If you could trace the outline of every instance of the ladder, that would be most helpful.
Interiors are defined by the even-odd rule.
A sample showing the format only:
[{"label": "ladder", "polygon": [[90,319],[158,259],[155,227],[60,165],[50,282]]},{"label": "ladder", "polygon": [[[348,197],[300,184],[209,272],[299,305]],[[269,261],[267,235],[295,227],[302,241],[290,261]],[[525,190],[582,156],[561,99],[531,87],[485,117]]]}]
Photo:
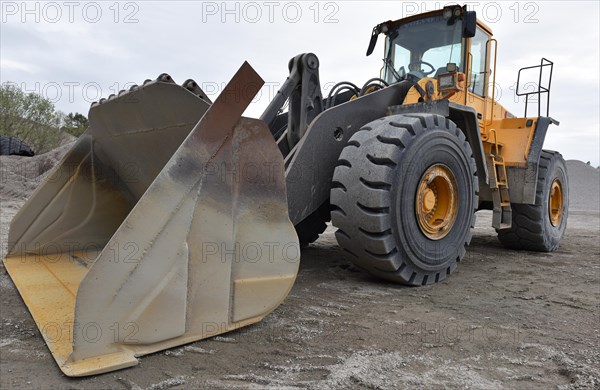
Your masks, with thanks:
[{"label": "ladder", "polygon": [[505,163],[504,158],[500,155],[497,140],[496,131],[492,128],[490,131],[494,136],[493,148],[490,155],[489,166],[489,170],[493,172],[490,182],[490,188],[492,193],[493,207],[493,215],[492,226],[497,229],[506,229],[511,227],[512,223],[512,212],[509,193],[509,189]]}]

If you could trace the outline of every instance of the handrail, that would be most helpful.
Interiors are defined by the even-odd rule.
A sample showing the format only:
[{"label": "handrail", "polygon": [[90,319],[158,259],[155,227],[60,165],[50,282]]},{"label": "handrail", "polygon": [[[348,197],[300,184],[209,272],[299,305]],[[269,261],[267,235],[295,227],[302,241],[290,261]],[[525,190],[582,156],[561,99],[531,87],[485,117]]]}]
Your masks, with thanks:
[{"label": "handrail", "polygon": [[465,98],[465,100],[464,104],[468,106],[468,94],[471,83],[472,69],[472,64],[473,58],[472,54],[469,49],[467,59],[466,80],[465,87],[466,89],[464,94]]},{"label": "handrail", "polygon": [[[485,122],[486,126],[491,124],[494,120],[493,113],[494,115],[495,95],[495,84],[496,77],[497,49],[498,45],[496,39],[493,38],[488,40],[486,43],[486,55],[488,50],[488,45],[492,42],[494,42],[494,55],[493,76],[492,90],[491,99],[491,104],[490,123]],[[487,106],[485,110],[487,112]]]},{"label": "handrail", "polygon": [[[529,96],[537,94],[538,96],[538,117],[541,116],[541,93],[547,93],[546,116],[549,116],[550,92],[553,68],[553,62],[545,58],[542,58],[539,66],[538,65],[521,68],[518,73],[517,86],[515,94],[518,96],[525,96],[525,117],[527,117]],[[535,68],[539,68],[539,72],[538,87],[537,91],[519,93],[519,89],[520,81],[521,71]],[[548,66],[550,67],[550,72],[547,87],[543,87],[542,84],[543,69]]]},{"label": "handrail", "polygon": [[492,153],[494,156],[500,156],[499,151],[499,147],[497,139],[497,133],[495,129],[490,129],[490,133],[494,135],[494,141],[492,145],[492,146],[496,146],[495,147],[496,154]]}]

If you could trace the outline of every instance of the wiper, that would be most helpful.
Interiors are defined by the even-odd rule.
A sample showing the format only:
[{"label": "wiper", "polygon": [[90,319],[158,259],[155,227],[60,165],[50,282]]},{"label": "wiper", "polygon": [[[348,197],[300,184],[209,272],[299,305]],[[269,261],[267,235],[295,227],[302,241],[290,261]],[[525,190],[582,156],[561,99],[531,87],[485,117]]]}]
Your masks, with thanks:
[{"label": "wiper", "polygon": [[393,64],[389,58],[387,57],[383,59],[384,63],[385,64],[391,69],[392,73],[398,82],[402,80],[402,76],[396,71]]}]

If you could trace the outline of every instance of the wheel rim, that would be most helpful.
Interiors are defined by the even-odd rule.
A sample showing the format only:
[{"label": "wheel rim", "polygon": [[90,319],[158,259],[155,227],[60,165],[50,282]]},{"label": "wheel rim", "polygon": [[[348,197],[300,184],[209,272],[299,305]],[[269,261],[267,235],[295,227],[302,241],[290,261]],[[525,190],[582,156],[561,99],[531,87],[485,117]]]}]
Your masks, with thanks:
[{"label": "wheel rim", "polygon": [[550,191],[550,195],[548,204],[550,221],[553,226],[559,226],[562,218],[563,210],[563,193],[562,184],[559,179],[555,179],[552,183]]},{"label": "wheel rim", "polygon": [[451,170],[445,164],[433,164],[425,171],[420,180],[417,190],[416,203],[415,207],[418,224],[423,234],[430,239],[434,240],[438,240],[444,237],[450,232],[458,213],[458,194],[456,180]]}]

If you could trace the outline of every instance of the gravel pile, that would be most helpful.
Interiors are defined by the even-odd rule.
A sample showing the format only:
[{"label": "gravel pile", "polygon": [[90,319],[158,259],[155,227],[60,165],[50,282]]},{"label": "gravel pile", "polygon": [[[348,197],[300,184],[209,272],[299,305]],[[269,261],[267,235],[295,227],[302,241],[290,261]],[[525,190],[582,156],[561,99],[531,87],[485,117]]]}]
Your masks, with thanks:
[{"label": "gravel pile", "polygon": [[12,156],[0,156],[0,201],[4,202],[11,200],[25,200],[49,173],[49,172],[73,146],[74,142],[71,142],[46,153],[32,157]]},{"label": "gravel pile", "polygon": [[600,169],[591,166],[579,160],[567,160],[567,167],[569,182],[569,195],[570,205],[569,209],[574,210],[600,210]]}]

